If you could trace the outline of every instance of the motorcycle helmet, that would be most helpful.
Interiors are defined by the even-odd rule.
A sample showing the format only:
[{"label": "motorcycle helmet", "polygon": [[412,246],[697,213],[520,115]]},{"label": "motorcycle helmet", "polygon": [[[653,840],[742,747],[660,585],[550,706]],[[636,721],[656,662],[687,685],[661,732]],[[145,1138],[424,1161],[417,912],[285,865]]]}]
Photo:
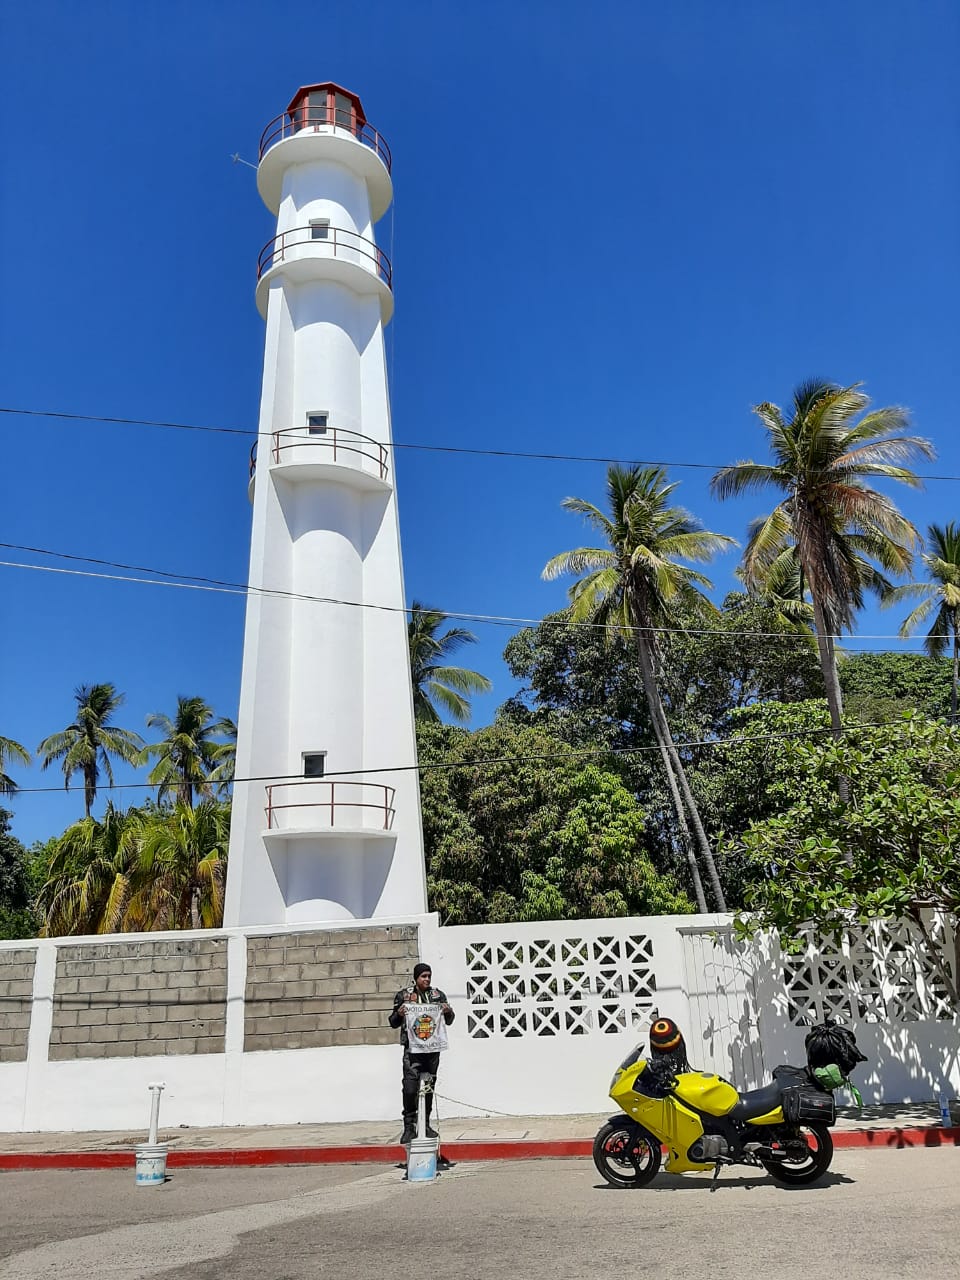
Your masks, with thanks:
[{"label": "motorcycle helmet", "polygon": [[672,1019],[658,1016],[650,1027],[649,1040],[651,1066],[661,1067],[673,1073],[683,1072],[689,1069],[687,1059],[685,1042],[678,1026]]}]

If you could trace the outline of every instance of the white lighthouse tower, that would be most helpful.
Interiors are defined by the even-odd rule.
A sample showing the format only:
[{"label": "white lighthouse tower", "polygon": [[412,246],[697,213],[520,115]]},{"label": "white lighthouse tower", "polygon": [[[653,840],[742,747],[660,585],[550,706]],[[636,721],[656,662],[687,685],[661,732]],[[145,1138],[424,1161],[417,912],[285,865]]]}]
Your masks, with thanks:
[{"label": "white lighthouse tower", "polygon": [[261,138],[257,188],[277,219],[276,234],[259,255],[256,302],[267,324],[257,452],[251,466],[253,518],[236,764],[225,925],[284,924],[421,915],[427,908],[411,686],[384,342],[393,307],[391,263],[375,242],[373,226],[392,202],[391,155],[383,138],[367,122],[359,98],[331,82],[303,87]]}]

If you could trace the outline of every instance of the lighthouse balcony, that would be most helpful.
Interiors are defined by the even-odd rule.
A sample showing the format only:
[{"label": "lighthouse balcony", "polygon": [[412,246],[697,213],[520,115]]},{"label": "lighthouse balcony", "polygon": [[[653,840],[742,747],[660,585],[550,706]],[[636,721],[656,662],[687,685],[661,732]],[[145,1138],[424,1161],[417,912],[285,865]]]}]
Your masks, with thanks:
[{"label": "lighthouse balcony", "polygon": [[394,838],[395,788],[383,784],[345,779],[311,779],[268,784],[265,789],[265,839],[271,840],[351,836]]},{"label": "lighthouse balcony", "polygon": [[260,252],[257,265],[256,303],[261,314],[265,319],[270,286],[278,277],[295,284],[328,281],[339,283],[360,295],[374,295],[379,297],[382,322],[387,324],[393,312],[392,267],[389,258],[373,241],[353,231],[319,222],[289,229],[272,238]]},{"label": "lighthouse balcony", "polygon": [[392,200],[391,159],[390,149],[382,135],[363,118],[356,108],[322,92],[320,101],[296,102],[267,125],[260,139],[257,181],[261,198],[274,213],[278,212],[282,193],[283,174],[292,166],[317,161],[332,161],[360,174],[365,180],[370,197],[372,219],[379,220]]},{"label": "lighthouse balcony", "polygon": [[[392,487],[387,446],[357,431],[330,425],[322,428],[297,427],[274,432],[270,437],[269,457],[271,474],[290,483],[330,480],[362,491],[387,492]],[[258,458],[257,444],[251,450],[248,493],[252,501]]]}]

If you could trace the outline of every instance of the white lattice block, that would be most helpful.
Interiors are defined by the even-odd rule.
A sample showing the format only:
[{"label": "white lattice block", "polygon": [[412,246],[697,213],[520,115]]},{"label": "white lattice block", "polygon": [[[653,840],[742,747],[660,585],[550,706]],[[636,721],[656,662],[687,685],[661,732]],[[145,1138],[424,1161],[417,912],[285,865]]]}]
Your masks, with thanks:
[{"label": "white lattice block", "polygon": [[464,948],[469,1002],[468,1031],[473,1038],[530,1034],[535,1036],[607,1034],[623,1031],[644,1021],[655,1002],[656,984],[653,941],[646,935],[604,933],[593,936],[499,940],[489,944],[471,942]]}]

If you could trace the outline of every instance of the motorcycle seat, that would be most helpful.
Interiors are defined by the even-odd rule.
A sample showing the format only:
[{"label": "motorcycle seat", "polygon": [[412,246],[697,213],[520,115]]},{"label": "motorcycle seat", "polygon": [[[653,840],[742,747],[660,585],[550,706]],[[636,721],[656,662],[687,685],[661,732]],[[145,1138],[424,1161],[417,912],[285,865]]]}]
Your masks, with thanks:
[{"label": "motorcycle seat", "polygon": [[766,1086],[740,1094],[740,1098],[729,1114],[732,1119],[746,1121],[760,1117],[776,1109],[781,1103],[783,1093],[782,1086],[775,1081]]}]

